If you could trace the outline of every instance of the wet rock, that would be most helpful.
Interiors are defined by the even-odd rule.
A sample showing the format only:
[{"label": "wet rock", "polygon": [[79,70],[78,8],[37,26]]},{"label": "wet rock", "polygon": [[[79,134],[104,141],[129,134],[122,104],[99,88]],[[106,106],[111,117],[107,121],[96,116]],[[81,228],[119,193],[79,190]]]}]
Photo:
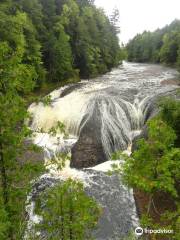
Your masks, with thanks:
[{"label": "wet rock", "polygon": [[94,166],[103,162],[106,161],[106,158],[103,152],[102,144],[101,143],[97,144],[96,141],[95,137],[91,136],[87,136],[85,135],[81,137],[80,136],[79,140],[72,149],[72,154],[71,167],[81,168],[90,167]]},{"label": "wet rock", "polygon": [[31,193],[31,198],[34,202],[38,196],[48,188],[52,187],[59,182],[59,179],[47,176],[46,175],[45,173],[44,177],[40,178],[39,180],[34,182]]},{"label": "wet rock", "polygon": [[72,92],[78,88],[80,88],[80,83],[76,83],[78,84],[73,84],[71,85],[62,92],[60,96],[61,98],[64,97]]},{"label": "wet rock", "polygon": [[98,223],[97,228],[93,233],[94,238],[97,240],[118,240],[124,237],[132,230],[138,225],[138,219],[136,211],[135,203],[132,190],[127,189],[124,185],[122,185],[121,181],[118,176],[114,174],[114,175],[110,176],[105,173],[97,171],[91,170],[85,170],[90,177],[90,184],[85,189],[86,193],[90,196],[94,198],[100,205],[102,209],[102,214],[100,218]]},{"label": "wet rock", "polygon": [[32,140],[26,139],[24,142],[23,146],[24,150],[22,154],[19,156],[17,160],[22,164],[29,162],[32,163],[43,163],[44,161],[44,151],[41,149],[40,148],[36,150],[36,151],[32,149]]},{"label": "wet rock", "polygon": [[135,137],[134,138],[132,144],[132,152],[134,152],[138,147],[138,141],[143,138],[146,139],[148,138],[148,130],[147,121],[151,119],[156,116],[159,112],[158,101],[159,103],[160,98],[166,97],[170,97],[175,99],[178,100],[179,98],[178,94],[176,90],[172,90],[164,94],[160,94],[151,99],[151,101],[147,109],[146,108],[145,117],[145,124],[142,128],[141,134]]},{"label": "wet rock", "polygon": [[78,140],[76,144],[73,147],[71,151],[72,154],[70,167],[81,168],[91,167],[101,163],[105,162],[107,159],[104,153],[102,144],[101,139],[101,130],[100,128],[101,124],[101,120],[98,108],[95,108],[93,113],[91,117],[83,127]]}]

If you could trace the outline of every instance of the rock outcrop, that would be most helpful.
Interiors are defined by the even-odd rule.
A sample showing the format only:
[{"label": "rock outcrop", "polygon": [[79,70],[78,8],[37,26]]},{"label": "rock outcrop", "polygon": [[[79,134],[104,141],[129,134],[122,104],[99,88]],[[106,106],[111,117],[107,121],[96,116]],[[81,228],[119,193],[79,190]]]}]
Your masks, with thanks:
[{"label": "rock outcrop", "polygon": [[71,151],[72,155],[71,162],[71,167],[74,167],[79,169],[81,168],[85,168],[94,166],[101,163],[105,162],[107,159],[104,153],[102,144],[101,139],[101,128],[100,130],[101,123],[101,119],[98,108],[95,108],[93,113],[90,119],[86,122],[81,131],[80,134],[79,138],[77,142],[73,147]]}]

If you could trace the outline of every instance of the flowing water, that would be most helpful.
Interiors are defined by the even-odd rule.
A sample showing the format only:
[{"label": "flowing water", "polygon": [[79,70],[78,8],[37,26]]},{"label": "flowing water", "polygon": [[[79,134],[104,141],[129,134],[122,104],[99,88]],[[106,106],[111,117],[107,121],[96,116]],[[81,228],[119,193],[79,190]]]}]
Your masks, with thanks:
[{"label": "flowing water", "polygon": [[[155,103],[158,97],[171,94],[173,95],[177,86],[169,84],[161,84],[166,80],[170,80],[177,77],[177,73],[175,70],[158,65],[128,63],[124,61],[123,65],[100,77],[88,81],[84,80],[77,84],[73,84],[54,91],[50,94],[52,102],[49,106],[45,106],[43,103],[33,104],[29,107],[29,111],[32,115],[32,120],[30,126],[34,132],[34,143],[44,148],[45,161],[48,172],[42,176],[34,185],[32,192],[28,199],[27,211],[29,215],[28,229],[32,228],[33,223],[40,221],[42,219],[34,213],[35,196],[46,188],[53,185],[59,181],[69,178],[76,178],[83,182],[88,195],[94,197],[100,204],[103,208],[104,212],[98,224],[98,229],[93,232],[96,239],[101,240],[107,240],[118,239],[123,236],[129,231],[139,224],[132,190],[124,187],[119,179],[116,175],[108,176],[105,172],[109,170],[111,165],[110,157],[113,152],[120,150],[130,152],[134,137],[140,134],[143,127],[148,119],[156,113]],[[53,156],[58,159],[59,153],[68,153],[71,157],[71,167],[67,161],[65,168],[58,171],[57,164],[50,163]],[[49,130],[56,126],[58,122],[64,123],[68,135],[66,137],[61,131],[53,135],[49,134]]]}]

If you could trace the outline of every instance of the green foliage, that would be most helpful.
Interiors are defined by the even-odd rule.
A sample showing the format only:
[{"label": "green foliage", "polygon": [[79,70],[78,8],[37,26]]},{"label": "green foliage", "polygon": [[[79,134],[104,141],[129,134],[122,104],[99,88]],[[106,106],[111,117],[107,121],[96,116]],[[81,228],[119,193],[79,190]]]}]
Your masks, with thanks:
[{"label": "green foliage", "polygon": [[100,213],[100,209],[95,201],[84,193],[83,185],[79,182],[70,179],[48,190],[48,192],[44,193],[39,197],[36,210],[39,215],[43,217],[42,222],[36,226],[36,230],[44,231],[48,235],[48,239],[58,240],[62,239],[64,240],[75,239],[82,240],[87,239],[92,239],[91,234],[92,229],[96,226]]},{"label": "green foliage", "polygon": [[[30,182],[33,177],[38,175],[42,168],[40,163],[32,163],[27,160],[26,161],[22,161],[21,153],[23,152],[25,147],[24,138],[30,136],[31,132],[24,124],[24,119],[29,116],[27,115],[25,102],[21,95],[31,92],[35,85],[38,78],[38,74],[35,66],[38,62],[40,58],[39,46],[35,40],[33,34],[33,28],[26,14],[15,10],[11,13],[11,1],[0,3],[0,88],[0,171],[0,226],[0,237],[2,240],[13,239],[17,239],[17,233],[20,223],[25,220],[25,216],[24,211],[27,192],[30,186]],[[27,59],[27,52],[29,51],[29,47],[33,48],[34,43],[34,59],[32,56]],[[28,43],[25,33],[32,34]]]},{"label": "green foliage", "polygon": [[42,25],[41,29],[37,28],[39,34],[38,38],[41,42],[43,55],[43,61],[48,73],[47,76],[49,81],[60,81],[71,78],[77,78],[78,73],[79,71],[81,77],[89,78],[105,72],[115,66],[118,65],[120,60],[123,56],[120,51],[119,42],[116,29],[117,21],[117,17],[114,17],[113,21],[110,21],[106,16],[102,10],[96,8],[93,1],[84,1],[66,0],[62,1],[58,0],[44,0],[46,1],[39,0],[41,7],[40,13],[42,15],[39,21],[39,25]]},{"label": "green foliage", "polygon": [[[47,96],[43,97],[45,98],[40,99],[40,103],[41,101],[44,105],[45,106],[50,106],[52,102],[51,96],[49,95]],[[38,100],[38,102],[39,102],[39,101]]]},{"label": "green foliage", "polygon": [[52,127],[49,131],[49,135],[50,133],[53,137],[54,136],[58,133],[63,133],[66,138],[67,136],[67,132],[66,134],[65,126],[62,122],[58,121],[56,125],[57,126]]},{"label": "green foliage", "polygon": [[[147,213],[141,217],[141,226],[148,227],[152,229],[157,229],[162,228],[162,225],[157,224],[149,215],[152,206],[156,211],[153,199],[154,195],[158,192],[162,192],[169,193],[173,198],[177,211],[167,212],[161,215],[161,222],[166,229],[174,230],[174,232],[171,236],[171,239],[178,240],[180,235],[179,228],[180,221],[179,214],[179,202],[180,162],[179,133],[179,121],[180,117],[179,112],[179,101],[168,98],[162,98],[159,104],[160,111],[158,116],[148,122],[148,138],[139,140],[139,145],[137,150],[129,157],[119,152],[113,154],[112,159],[116,160],[117,159],[124,158],[125,161],[122,167],[116,164],[115,171],[120,172],[123,179],[124,183],[131,187],[136,188],[149,194],[149,202],[147,208]],[[155,233],[152,238],[156,238]],[[164,235],[165,238],[168,235]]]},{"label": "green foliage", "polygon": [[[140,221],[141,226],[144,228],[156,229],[160,229],[173,230],[173,233],[170,234],[170,239],[175,240],[179,240],[180,234],[180,227],[179,229],[180,223],[180,208],[178,203],[177,206],[177,210],[175,211],[165,211],[160,217],[160,224],[156,222],[150,217],[145,214],[142,215]],[[167,233],[161,233],[160,235],[155,233],[154,233],[151,235],[153,239],[162,239],[167,238]]]},{"label": "green foliage", "polygon": [[113,160],[117,160],[121,158],[122,156],[122,152],[121,151],[117,151],[117,152],[112,153],[111,158]]},{"label": "green foliage", "polygon": [[159,104],[160,110],[160,116],[164,122],[165,122],[174,129],[175,132],[177,137],[175,141],[175,145],[178,147],[180,147],[180,111],[180,101],[177,101],[171,98],[162,98]]},{"label": "green foliage", "polygon": [[[8,233],[11,223],[9,220],[8,214],[6,210],[3,207],[0,207],[0,239],[8,239]],[[3,206],[3,203],[1,198],[0,197],[0,202],[1,206]],[[1,194],[2,196],[2,192],[0,192]]]},{"label": "green foliage", "polygon": [[[160,50],[160,61],[167,64],[169,63],[174,64],[177,62],[178,51],[180,39],[180,32],[175,32],[174,31],[172,32],[166,33],[163,37],[163,44]],[[179,26],[179,31],[180,31],[180,27]]]},{"label": "green foliage", "polygon": [[156,228],[155,222],[154,224],[153,219],[146,214],[142,214],[140,221],[140,225],[144,228],[148,228],[146,227],[154,229]]},{"label": "green foliage", "polygon": [[119,152],[112,154],[112,160],[121,159],[125,159],[124,164],[113,164],[113,171],[120,172],[124,183],[131,187],[139,189],[144,192],[149,193],[149,204],[147,207],[147,213],[149,214],[153,202],[153,198],[156,193],[159,192],[169,193],[174,199],[177,203],[179,198],[180,166],[180,154],[179,141],[177,141],[179,137],[179,102],[172,99],[165,99],[160,100],[160,111],[158,116],[148,122],[148,138],[139,140],[138,144],[138,148],[130,157]]},{"label": "green foliage", "polygon": [[175,65],[180,69],[180,20],[174,20],[171,24],[161,29],[157,29],[156,31],[152,32],[148,32],[146,31],[141,34],[136,35],[127,45],[128,57],[129,62],[130,61],[143,62],[152,62],[157,63],[161,62],[166,64]]},{"label": "green foliage", "polygon": [[[141,225],[145,227],[149,227],[152,229],[157,229],[162,228],[162,225],[160,226],[151,219],[149,214],[152,207],[157,211],[153,200],[155,193],[162,192],[170,194],[177,209],[176,211],[168,212],[162,215],[161,221],[166,229],[173,229],[174,233],[171,235],[171,239],[179,240],[179,226],[180,222],[179,215],[179,202],[180,162],[179,133],[179,101],[167,98],[163,98],[159,103],[160,109],[159,115],[152,119],[148,123],[148,138],[139,140],[138,149],[134,152],[133,152],[131,157],[130,157],[119,152],[112,154],[112,160],[120,159],[124,159],[124,164],[113,164],[113,171],[121,173],[121,178],[126,185],[140,190],[147,193],[149,197],[149,201],[147,207],[147,213],[141,217]],[[156,235],[154,234],[152,239],[156,239]]]},{"label": "green foliage", "polygon": [[166,222],[167,226],[168,229],[172,229],[174,232],[173,236],[172,237],[173,240],[179,240],[180,238],[180,205],[178,202],[177,206],[177,210],[173,212],[166,211],[161,218],[162,221]]},{"label": "green foliage", "polygon": [[176,137],[173,129],[160,120],[158,119],[154,119],[148,122],[149,131],[148,132],[148,139],[147,141],[143,139],[139,141],[139,147],[137,151],[132,154],[132,157],[127,157],[126,161],[124,165],[123,172],[124,181],[131,186],[153,194],[158,191],[162,191],[170,193],[172,196],[177,197],[177,192],[175,187],[174,176],[171,168],[180,167],[178,161],[176,162],[173,157],[177,153],[173,147],[173,144]]},{"label": "green foliage", "polygon": [[46,163],[47,168],[49,164],[50,166],[54,165],[57,170],[61,170],[66,166],[66,162],[71,160],[71,158],[69,154],[65,153],[57,153],[50,159],[51,160]]},{"label": "green foliage", "polygon": [[[104,73],[113,67],[118,65],[120,61],[124,56],[119,47],[119,40],[117,36],[119,30],[117,25],[119,19],[117,10],[115,10],[110,21],[101,9],[95,8],[94,1],[62,0],[34,0],[30,1],[22,0],[11,0],[0,3],[1,13],[0,27],[2,32],[0,41],[4,41],[4,39],[9,38],[12,46],[18,41],[23,41],[25,45],[23,56],[23,63],[33,67],[36,81],[36,87],[41,87],[46,81],[51,82],[69,81],[69,79],[79,79],[79,75],[86,78],[95,76]],[[23,26],[23,33],[18,37],[13,34],[17,32],[14,27],[17,20],[13,13],[21,15]]]}]

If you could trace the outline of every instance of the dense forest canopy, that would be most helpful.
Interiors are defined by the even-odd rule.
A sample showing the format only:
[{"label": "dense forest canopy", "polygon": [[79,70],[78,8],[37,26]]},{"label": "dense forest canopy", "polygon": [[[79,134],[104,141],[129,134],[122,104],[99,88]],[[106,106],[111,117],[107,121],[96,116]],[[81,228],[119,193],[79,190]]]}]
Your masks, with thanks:
[{"label": "dense forest canopy", "polygon": [[161,29],[157,29],[157,30],[153,32],[145,31],[141,34],[138,34],[127,44],[128,58],[129,61],[143,62],[164,63],[170,65],[174,65],[178,67],[179,70],[180,68],[180,20],[175,20],[169,25],[168,25]]},{"label": "dense forest canopy", "polygon": [[112,67],[117,66],[120,60],[120,53],[119,40],[117,36],[118,30],[116,24],[118,17],[117,9],[112,15],[110,19],[105,15],[102,9],[97,9],[92,0],[33,0],[29,1],[25,0],[5,0],[0,2],[0,45],[6,44],[10,50],[12,55],[19,51],[19,44],[24,45],[24,53],[21,52],[22,63],[27,65],[33,73],[33,78],[39,86],[45,81],[51,81],[56,82],[72,78],[78,78],[80,72],[80,76],[85,78],[92,77],[110,70]]}]

